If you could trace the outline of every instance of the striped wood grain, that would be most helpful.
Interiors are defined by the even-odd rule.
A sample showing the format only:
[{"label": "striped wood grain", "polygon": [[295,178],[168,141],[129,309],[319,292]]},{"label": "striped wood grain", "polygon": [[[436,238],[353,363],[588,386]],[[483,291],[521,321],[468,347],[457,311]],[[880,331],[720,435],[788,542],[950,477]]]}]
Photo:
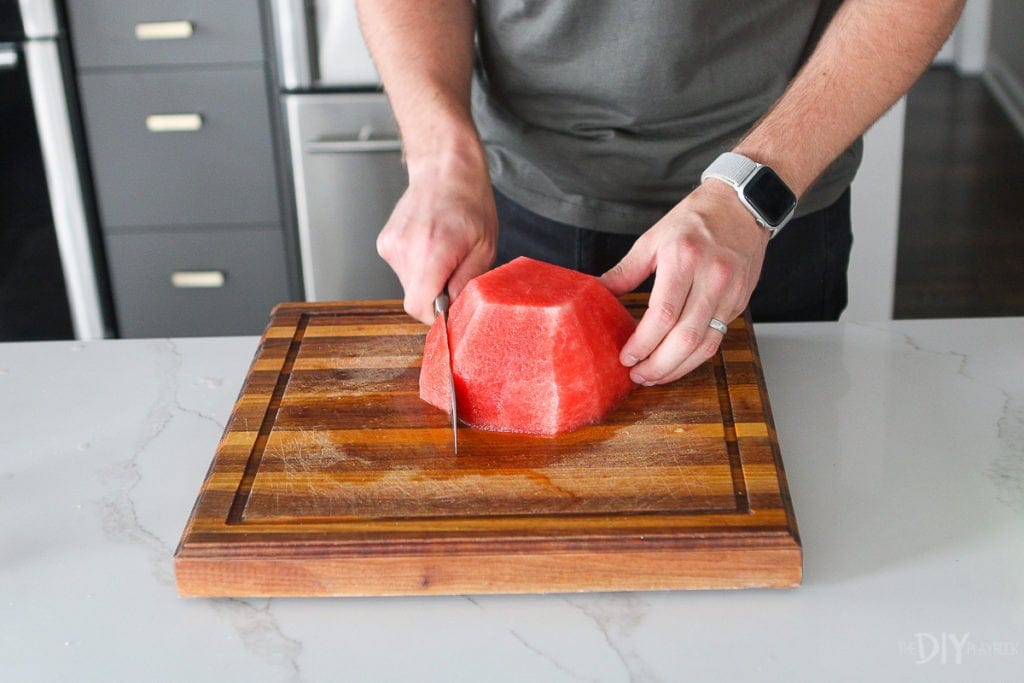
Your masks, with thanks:
[{"label": "striped wood grain", "polygon": [[[179,592],[195,596],[338,595],[710,588],[798,585],[801,578],[801,551],[752,329],[744,317],[733,323],[716,358],[667,387],[638,387],[601,422],[558,437],[531,437],[460,428],[460,455],[453,455],[447,415],[418,399],[418,373],[426,328],[405,316],[397,302],[342,302],[327,304],[284,304],[275,309],[174,558]],[[643,313],[644,296],[625,299],[635,316]]]}]

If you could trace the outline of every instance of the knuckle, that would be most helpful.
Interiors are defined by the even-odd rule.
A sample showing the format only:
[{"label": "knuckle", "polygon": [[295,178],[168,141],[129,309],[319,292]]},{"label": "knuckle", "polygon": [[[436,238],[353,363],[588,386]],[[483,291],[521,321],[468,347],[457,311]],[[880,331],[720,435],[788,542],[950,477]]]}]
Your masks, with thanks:
[{"label": "knuckle", "polygon": [[698,347],[705,338],[705,330],[699,331],[689,326],[685,326],[678,329],[677,337],[680,347],[686,351],[690,351]]},{"label": "knuckle", "polygon": [[432,307],[428,307],[425,302],[421,292],[415,291],[406,291],[403,302],[403,307],[406,313],[412,317],[422,322],[429,324],[433,318],[433,312]]},{"label": "knuckle", "polygon": [[682,365],[674,369],[661,378],[660,383],[665,384],[673,382],[679,379],[687,373],[686,366]]},{"label": "knuckle", "polygon": [[483,249],[483,256],[489,265],[491,263],[495,260],[497,253],[497,246],[496,241],[492,239],[489,239],[484,242]]},{"label": "knuckle", "polygon": [[665,375],[672,370],[674,366],[667,364],[660,359],[651,358],[642,365],[636,368],[636,372],[640,374],[644,379],[646,383],[660,383]]},{"label": "knuckle", "polygon": [[702,250],[700,243],[692,237],[688,236],[683,236],[674,242],[674,254],[675,258],[678,262],[686,264],[694,262],[699,256]]},{"label": "knuckle", "polygon": [[625,279],[626,274],[624,266],[622,260],[614,265],[611,269],[607,271],[607,277],[617,280],[621,280]]},{"label": "knuckle", "polygon": [[718,291],[722,291],[726,289],[733,278],[735,271],[735,267],[729,260],[722,258],[714,258],[708,266],[707,271],[707,282],[709,286]]},{"label": "knuckle", "polygon": [[376,241],[376,249],[379,256],[387,260],[392,251],[392,242],[386,230],[379,232]]},{"label": "knuckle", "polygon": [[437,227],[439,232],[443,232],[455,237],[460,237],[473,234],[476,225],[473,217],[465,211],[452,207],[437,216]]},{"label": "knuckle", "polygon": [[736,300],[745,301],[749,299],[758,283],[758,278],[751,279],[741,273],[741,277],[735,278],[730,288],[730,293]]},{"label": "knuckle", "polygon": [[680,307],[671,301],[663,300],[655,307],[655,320],[660,327],[667,328],[675,324],[678,319],[680,312]]},{"label": "knuckle", "polygon": [[696,352],[704,361],[714,356],[717,352],[720,346],[721,341],[717,337],[718,335],[713,336],[709,335],[698,347]]}]

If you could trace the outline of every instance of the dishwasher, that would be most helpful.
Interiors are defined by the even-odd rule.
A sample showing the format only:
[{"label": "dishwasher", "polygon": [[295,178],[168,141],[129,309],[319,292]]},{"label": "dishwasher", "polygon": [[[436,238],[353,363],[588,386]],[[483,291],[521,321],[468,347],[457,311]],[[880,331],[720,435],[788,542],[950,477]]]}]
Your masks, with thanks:
[{"label": "dishwasher", "polygon": [[375,240],[408,183],[396,123],[360,31],[353,2],[305,0],[271,0],[282,107],[288,132],[303,283],[307,301],[402,298],[402,289],[396,276],[376,252]]}]

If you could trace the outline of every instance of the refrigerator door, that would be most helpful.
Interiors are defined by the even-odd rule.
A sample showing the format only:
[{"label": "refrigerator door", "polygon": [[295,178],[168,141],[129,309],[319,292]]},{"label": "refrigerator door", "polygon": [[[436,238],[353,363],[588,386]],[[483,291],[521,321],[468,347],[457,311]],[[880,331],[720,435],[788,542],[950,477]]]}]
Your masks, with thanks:
[{"label": "refrigerator door", "polygon": [[55,4],[52,0],[19,0],[20,10],[26,38],[33,40],[52,38],[58,36],[58,25]]},{"label": "refrigerator door", "polygon": [[78,339],[87,340],[103,338],[106,334],[96,266],[93,257],[94,246],[91,241],[83,191],[78,174],[79,164],[71,126],[68,98],[62,78],[62,66],[56,41],[34,40],[24,43],[25,60],[39,134],[43,160],[52,206],[53,217],[75,334]]},{"label": "refrigerator door", "polygon": [[315,4],[316,45],[317,49],[319,79],[317,85],[323,88],[374,87],[379,86],[380,80],[364,41],[359,25],[354,2],[339,2],[332,0],[321,0]]},{"label": "refrigerator door", "polygon": [[339,2],[335,0],[271,0],[271,5],[281,83],[286,91],[378,89],[380,80],[362,36],[354,2]]},{"label": "refrigerator door", "polygon": [[407,184],[397,129],[385,96],[381,94],[324,94],[288,95],[283,98],[288,119],[290,151],[294,178],[300,248],[306,298],[310,301],[401,298],[402,290],[396,276],[376,252],[376,238]]}]

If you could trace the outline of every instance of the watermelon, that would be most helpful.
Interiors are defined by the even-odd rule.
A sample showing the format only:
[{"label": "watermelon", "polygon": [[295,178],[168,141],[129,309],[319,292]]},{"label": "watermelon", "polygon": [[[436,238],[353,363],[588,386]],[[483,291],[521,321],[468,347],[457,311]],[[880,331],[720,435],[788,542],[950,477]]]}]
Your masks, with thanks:
[{"label": "watermelon", "polygon": [[[563,433],[599,420],[634,387],[627,368],[619,362],[619,352],[637,324],[619,300],[593,276],[521,256],[472,280],[451,305],[449,320],[451,355],[459,420],[470,426],[499,431],[546,435]],[[420,376],[420,398],[444,411],[450,410],[447,351],[440,318],[428,331]]]}]

